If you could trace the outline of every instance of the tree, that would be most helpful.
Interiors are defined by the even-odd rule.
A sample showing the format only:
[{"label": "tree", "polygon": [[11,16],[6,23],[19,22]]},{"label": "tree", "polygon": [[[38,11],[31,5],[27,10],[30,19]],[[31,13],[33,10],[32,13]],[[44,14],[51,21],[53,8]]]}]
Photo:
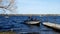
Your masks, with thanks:
[{"label": "tree", "polygon": [[7,12],[7,10],[11,12],[16,12],[16,9],[15,0],[0,0],[0,9],[4,10],[3,11],[2,15],[3,14]]}]

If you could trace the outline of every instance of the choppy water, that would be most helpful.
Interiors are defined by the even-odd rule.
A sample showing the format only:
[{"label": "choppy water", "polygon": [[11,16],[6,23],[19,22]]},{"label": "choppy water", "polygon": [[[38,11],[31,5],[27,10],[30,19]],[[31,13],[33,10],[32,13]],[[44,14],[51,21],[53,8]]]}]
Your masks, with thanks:
[{"label": "choppy water", "polygon": [[9,18],[6,18],[6,16],[0,16],[0,31],[7,31],[12,30],[16,32],[22,32],[26,33],[24,32],[28,33],[29,31],[29,33],[36,32],[40,34],[60,34],[59,32],[54,31],[54,30],[43,25],[41,24],[44,22],[48,21],[54,23],[60,24],[60,16],[32,16],[33,20],[35,17],[36,19],[41,21],[41,22],[40,26],[32,25],[28,25],[24,24],[25,22],[24,21],[30,18],[27,17],[29,16],[9,16]]}]

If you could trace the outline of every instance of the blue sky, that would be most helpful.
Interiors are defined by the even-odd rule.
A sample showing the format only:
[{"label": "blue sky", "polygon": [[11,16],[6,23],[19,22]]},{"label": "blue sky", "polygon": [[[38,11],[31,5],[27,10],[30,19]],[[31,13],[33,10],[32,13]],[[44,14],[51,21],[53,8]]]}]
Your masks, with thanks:
[{"label": "blue sky", "polygon": [[20,14],[60,14],[60,0],[16,0],[16,3],[18,8],[17,9],[17,13]]},{"label": "blue sky", "polygon": [[19,14],[60,14],[60,0],[17,0],[18,4],[16,5],[18,5],[18,9],[17,9]]}]

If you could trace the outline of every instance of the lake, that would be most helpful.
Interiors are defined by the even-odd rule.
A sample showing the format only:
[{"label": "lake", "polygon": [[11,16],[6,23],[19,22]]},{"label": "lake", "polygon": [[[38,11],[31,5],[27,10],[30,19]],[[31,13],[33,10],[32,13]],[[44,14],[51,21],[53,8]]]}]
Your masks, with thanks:
[{"label": "lake", "polygon": [[29,33],[32,34],[30,33],[37,34],[60,34],[59,32],[54,30],[51,28],[47,27],[42,24],[44,22],[48,22],[46,21],[53,23],[60,24],[60,16],[34,16],[30,17],[33,19],[36,18],[36,19],[41,21],[40,25],[39,26],[35,25],[31,25],[23,24],[26,22],[23,22],[29,19],[28,16],[4,16],[0,15],[0,32],[7,31],[13,31],[17,33],[17,34],[22,33],[27,33],[25,34]]}]

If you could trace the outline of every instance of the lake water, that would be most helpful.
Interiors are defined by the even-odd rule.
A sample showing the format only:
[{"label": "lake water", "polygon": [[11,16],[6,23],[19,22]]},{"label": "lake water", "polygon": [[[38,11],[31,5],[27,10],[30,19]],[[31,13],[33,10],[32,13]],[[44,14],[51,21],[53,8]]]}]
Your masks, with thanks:
[{"label": "lake water", "polygon": [[47,27],[42,24],[44,22],[48,22],[46,21],[53,23],[60,24],[60,16],[32,16],[33,20],[35,17],[36,19],[41,21],[40,26],[32,25],[23,24],[26,23],[24,21],[29,19],[28,16],[12,16],[6,17],[8,16],[1,16],[0,14],[0,31],[8,31],[12,30],[17,33],[19,34],[20,33],[33,33],[33,32],[37,34],[60,34],[58,31],[54,31],[53,29]]}]

